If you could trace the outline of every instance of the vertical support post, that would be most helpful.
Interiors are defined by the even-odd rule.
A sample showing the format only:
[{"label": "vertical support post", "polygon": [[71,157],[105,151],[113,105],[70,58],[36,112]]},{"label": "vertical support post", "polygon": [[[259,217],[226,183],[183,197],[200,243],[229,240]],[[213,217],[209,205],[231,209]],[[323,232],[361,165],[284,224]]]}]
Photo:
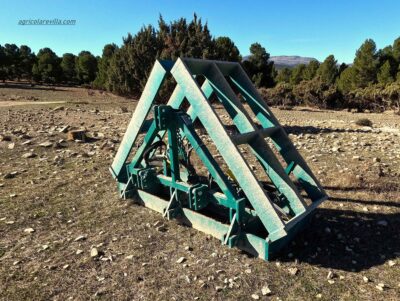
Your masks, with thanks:
[{"label": "vertical support post", "polygon": [[171,122],[171,126],[169,127],[168,128],[168,137],[169,157],[170,161],[171,177],[173,182],[179,181],[180,179],[179,163],[177,142],[177,129],[174,122]]}]

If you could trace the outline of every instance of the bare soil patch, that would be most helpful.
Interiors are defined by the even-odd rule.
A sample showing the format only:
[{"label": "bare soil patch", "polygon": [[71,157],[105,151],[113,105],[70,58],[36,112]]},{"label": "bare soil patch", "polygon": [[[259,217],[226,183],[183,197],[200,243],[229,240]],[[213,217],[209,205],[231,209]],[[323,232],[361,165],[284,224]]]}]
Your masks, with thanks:
[{"label": "bare soil patch", "polygon": [[[301,234],[274,261],[265,262],[234,249],[229,249],[217,240],[195,230],[165,220],[157,213],[128,201],[120,200],[113,180],[108,170],[137,102],[98,91],[90,93],[85,89],[62,87],[34,87],[30,89],[0,86],[0,300],[252,300],[256,295],[262,300],[400,300],[400,117],[393,114],[363,114],[295,108],[291,111],[272,109],[331,197],[318,210],[309,228]],[[86,129],[92,139],[85,143],[67,141],[66,126]],[[361,118],[372,120],[373,127],[357,126],[354,121]],[[261,292],[266,286],[272,291],[268,296]],[[165,232],[155,229],[161,224],[165,225]],[[16,106],[3,105],[11,102],[23,104]],[[186,258],[182,263],[176,263],[180,257]],[[98,256],[91,256],[96,248]]]}]

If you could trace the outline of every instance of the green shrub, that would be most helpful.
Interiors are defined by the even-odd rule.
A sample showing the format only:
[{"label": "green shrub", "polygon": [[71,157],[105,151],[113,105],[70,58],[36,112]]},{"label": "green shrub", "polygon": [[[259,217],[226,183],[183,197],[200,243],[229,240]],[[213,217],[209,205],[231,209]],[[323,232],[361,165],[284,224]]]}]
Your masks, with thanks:
[{"label": "green shrub", "polygon": [[366,118],[360,118],[362,119],[358,119],[355,123],[360,126],[365,126],[372,127],[373,124],[372,121]]}]

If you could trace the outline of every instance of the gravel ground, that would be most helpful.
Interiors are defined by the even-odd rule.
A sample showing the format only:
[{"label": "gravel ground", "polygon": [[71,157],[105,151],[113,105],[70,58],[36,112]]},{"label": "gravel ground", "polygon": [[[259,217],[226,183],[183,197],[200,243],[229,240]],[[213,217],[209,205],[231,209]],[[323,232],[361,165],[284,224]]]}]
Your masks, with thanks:
[{"label": "gravel ground", "polygon": [[[127,99],[99,92],[76,88],[37,86],[24,89],[17,85],[10,87],[0,86],[0,300],[254,300],[400,300],[400,117],[393,114],[354,114],[342,111],[324,111],[299,108],[289,111],[272,109],[331,197],[319,207],[310,226],[302,233],[274,260],[267,262],[252,257],[236,249],[229,249],[217,240],[193,229],[163,219],[158,213],[118,198],[115,184],[108,170],[136,103]],[[67,141],[65,130],[84,127],[93,139],[85,143]],[[354,122],[360,118],[369,118],[373,127],[359,127]],[[225,119],[224,111],[218,106],[216,111]]]}]

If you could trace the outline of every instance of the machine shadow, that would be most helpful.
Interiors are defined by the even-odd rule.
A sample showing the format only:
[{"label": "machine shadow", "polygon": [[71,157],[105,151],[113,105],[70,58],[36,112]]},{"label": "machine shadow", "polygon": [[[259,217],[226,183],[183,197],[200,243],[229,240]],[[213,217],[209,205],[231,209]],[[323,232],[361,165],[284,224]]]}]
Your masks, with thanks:
[{"label": "machine shadow", "polygon": [[[335,133],[369,133],[364,130],[360,128],[361,129],[351,129],[329,128],[323,128],[312,126],[290,126],[284,125],[286,126],[282,126],[287,134],[296,134],[294,135],[304,134]],[[229,132],[237,132],[236,127],[236,126],[228,124],[224,124],[225,129]],[[261,128],[260,124],[257,128]]]},{"label": "machine shadow", "polygon": [[282,127],[285,129],[285,130],[287,134],[309,134],[330,133],[366,133],[366,131],[360,128],[361,129],[355,129],[327,128],[323,128],[312,126],[290,126],[286,125]]},{"label": "machine shadow", "polygon": [[323,267],[347,271],[357,272],[368,269],[374,266],[384,264],[386,261],[400,256],[400,234],[399,230],[400,224],[400,213],[386,214],[378,212],[357,212],[349,210],[342,210],[319,208],[308,227],[296,237],[294,241],[281,252],[276,259],[283,261],[293,261],[294,257],[300,261]]}]

